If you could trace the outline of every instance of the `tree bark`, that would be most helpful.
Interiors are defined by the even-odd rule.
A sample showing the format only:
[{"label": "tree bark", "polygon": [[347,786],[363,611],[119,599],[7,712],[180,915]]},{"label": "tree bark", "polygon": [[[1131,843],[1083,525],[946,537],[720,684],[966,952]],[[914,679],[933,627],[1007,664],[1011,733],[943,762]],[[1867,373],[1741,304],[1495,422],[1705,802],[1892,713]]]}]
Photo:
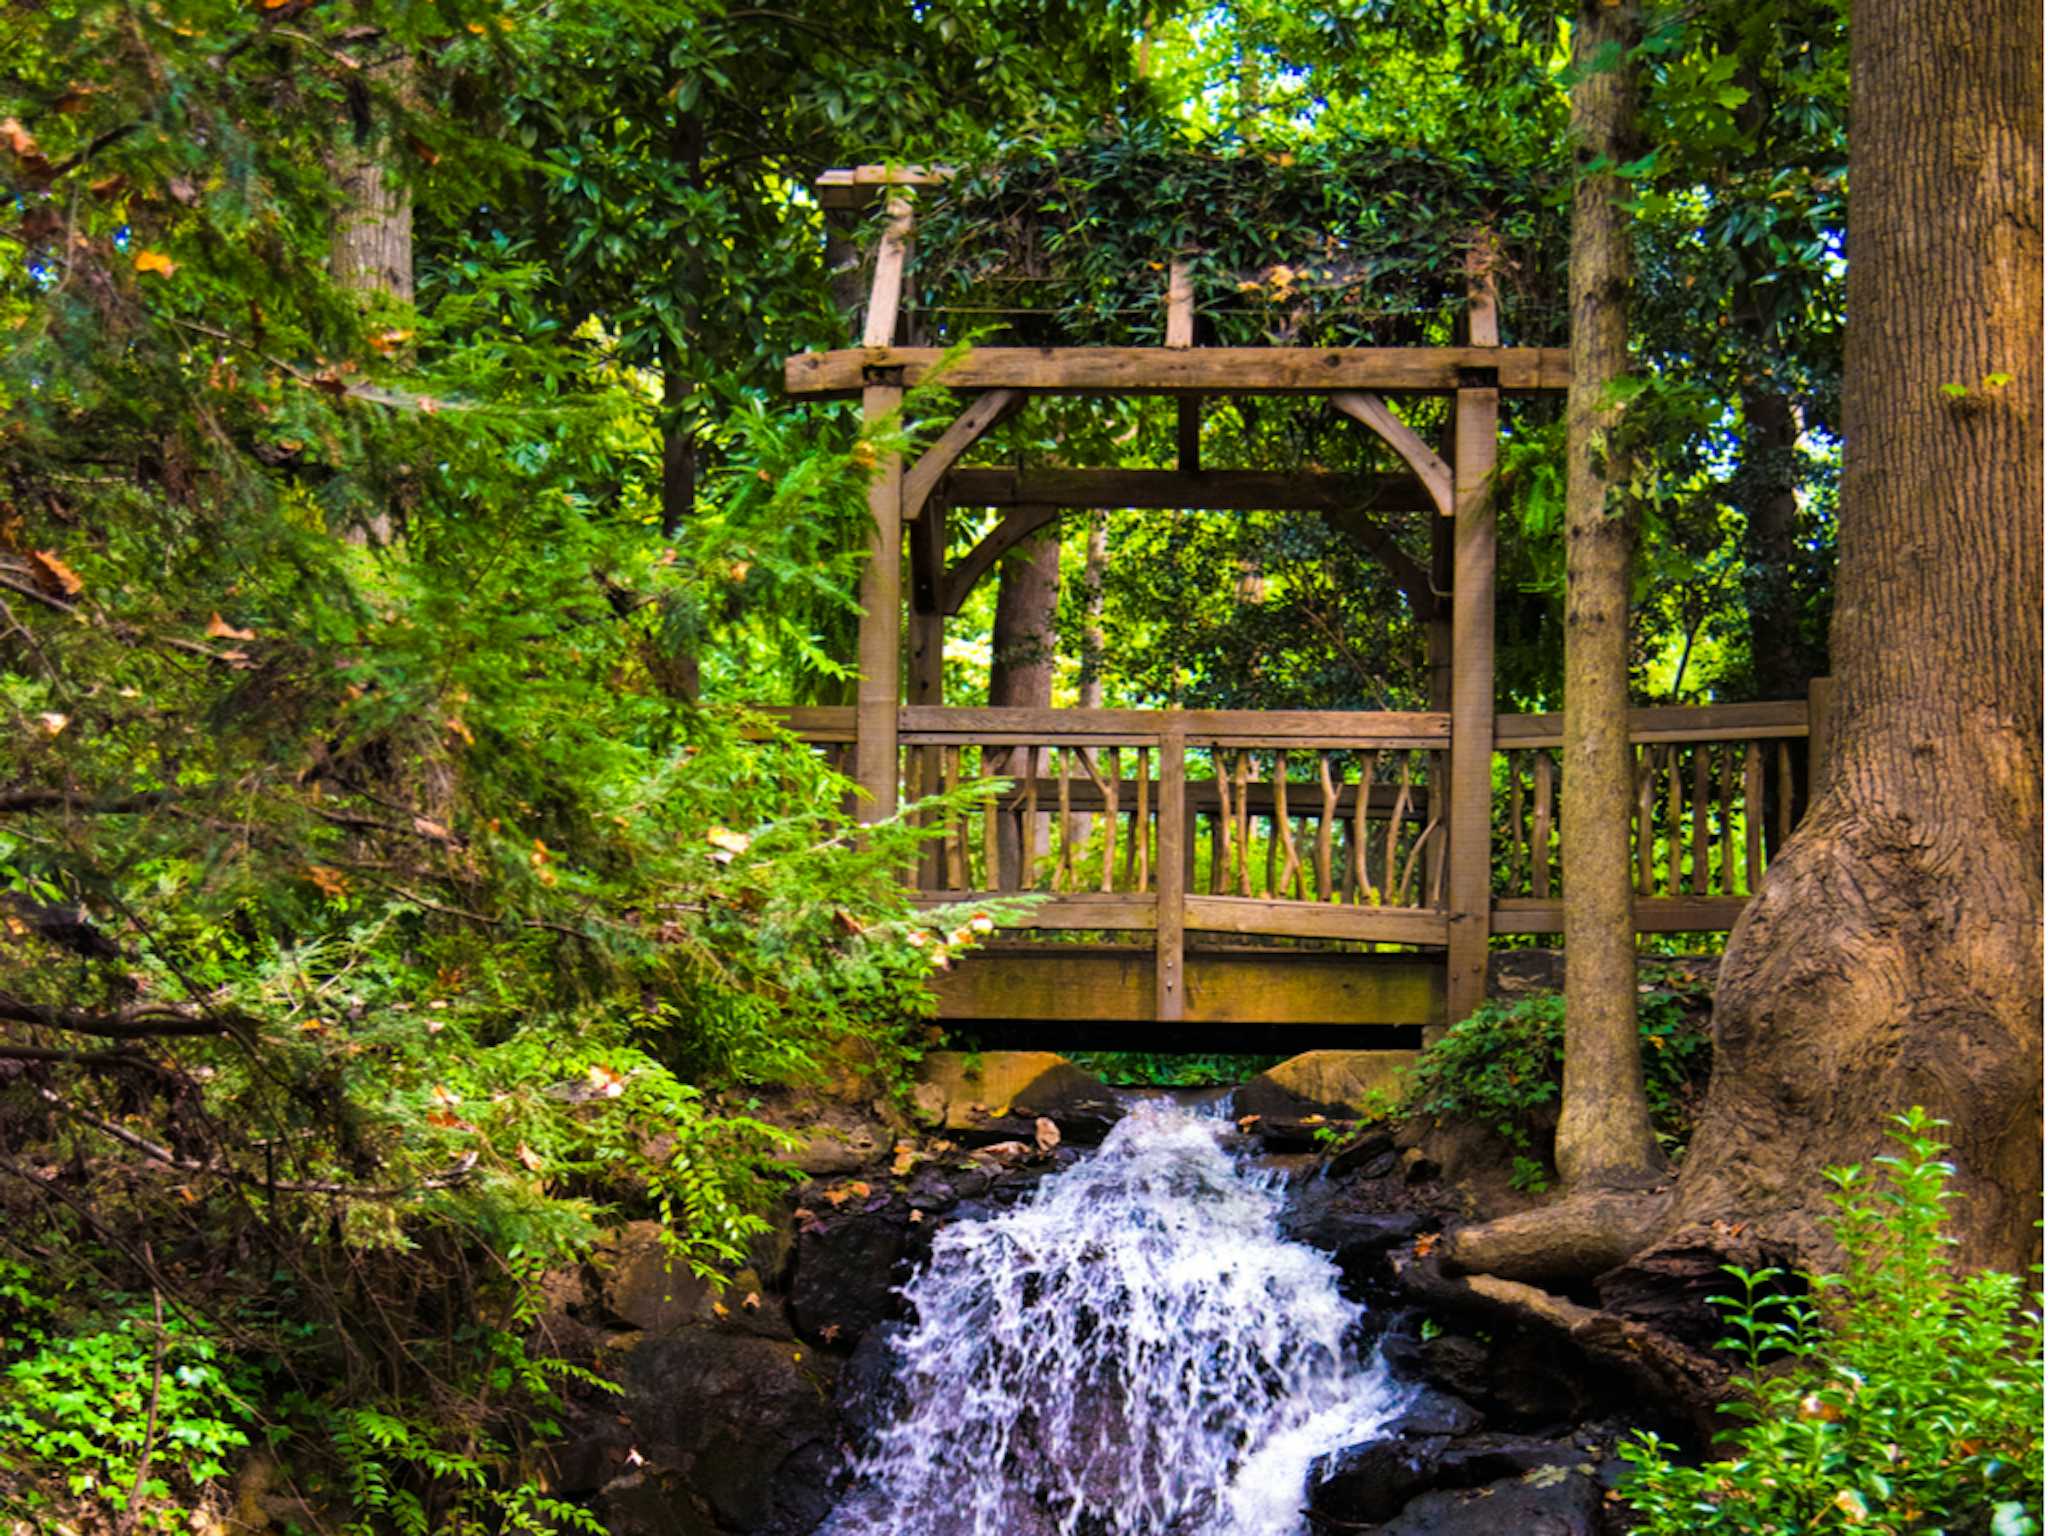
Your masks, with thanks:
[{"label": "tree bark", "polygon": [[[1055,630],[1060,578],[1058,523],[1021,547],[1001,562],[993,630],[989,696],[990,707],[1050,707],[1056,659]],[[1001,884],[1007,890],[1028,883],[1030,872],[1021,869],[1021,843],[1018,819],[1004,815],[998,825]],[[1045,754],[1040,749],[1013,748],[997,772],[1016,779],[1045,770]],[[1034,844],[1045,853],[1051,817],[1041,812]]]},{"label": "tree bark", "polygon": [[1712,1083],[1664,1237],[1602,1288],[1620,1293],[1648,1279],[1706,1275],[1728,1253],[1826,1265],[1836,1257],[1823,1225],[1826,1165],[1865,1161],[1885,1149],[1886,1117],[1919,1103],[1947,1119],[1961,1198],[1950,1208],[1960,1263],[2020,1270],[2038,1258],[2042,1043],[2041,12],[2025,0],[1859,0],[1853,19],[1850,253],[1838,582],[1831,637],[1837,703],[1827,780],[1730,939],[1717,992]]},{"label": "tree bark", "polygon": [[1615,165],[1629,159],[1636,107],[1626,51],[1635,41],[1637,14],[1633,0],[1582,0],[1574,35],[1573,135],[1580,174],[1575,189],[1571,258],[1572,370],[1567,405],[1566,584],[1563,777],[1560,808],[1561,853],[1568,876],[1564,889],[1566,1040],[1556,1164],[1566,1183],[1576,1187],[1637,1185],[1653,1180],[1663,1163],[1650,1124],[1640,1061],[1628,821],[1619,809],[1633,803],[1632,760],[1627,736],[1630,580],[1635,529],[1625,498],[1629,467],[1611,387],[1628,372],[1627,301],[1631,277],[1629,216],[1617,205],[1626,188],[1613,174],[1584,174],[1598,156]]},{"label": "tree bark", "polygon": [[[415,295],[412,237],[412,199],[409,187],[393,172],[391,135],[372,116],[373,103],[365,91],[351,99],[351,121],[345,125],[333,157],[333,169],[341,198],[330,234],[330,272],[337,284],[355,292],[387,294],[409,304]],[[403,95],[411,86],[412,60],[401,58],[371,68],[372,82]]]}]

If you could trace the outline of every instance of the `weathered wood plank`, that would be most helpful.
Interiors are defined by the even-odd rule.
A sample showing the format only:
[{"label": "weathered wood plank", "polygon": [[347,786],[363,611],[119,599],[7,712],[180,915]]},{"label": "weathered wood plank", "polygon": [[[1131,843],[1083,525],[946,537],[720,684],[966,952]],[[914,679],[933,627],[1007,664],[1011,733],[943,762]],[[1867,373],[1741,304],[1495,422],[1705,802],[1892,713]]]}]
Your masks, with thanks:
[{"label": "weathered wood plank", "polygon": [[1345,905],[1238,896],[1198,896],[1187,899],[1186,927],[1193,931],[1431,945],[1444,944],[1448,924],[1444,913],[1426,909]]},{"label": "weathered wood plank", "polygon": [[992,707],[905,708],[900,724],[903,731],[968,736],[976,732],[1041,733],[1036,738],[1049,744],[1061,738],[1080,742],[1092,737],[1146,738],[1168,729],[1178,730],[1196,745],[1219,741],[1266,745],[1293,744],[1306,737],[1332,737],[1366,746],[1412,742],[1423,747],[1441,747],[1450,737],[1450,715],[1443,712],[1183,710]]},{"label": "weathered wood plank", "polygon": [[[1158,921],[1156,901],[1150,897],[1129,893],[1067,892],[1040,898],[1027,914],[1002,920],[1002,930],[1087,931],[1154,931]],[[960,890],[918,892],[912,900],[921,908],[952,905],[969,905],[996,899],[996,893]]]},{"label": "weathered wood plank", "polygon": [[888,348],[893,342],[897,325],[913,220],[911,204],[898,197],[888,205],[889,221],[879,247],[862,337],[864,348]]},{"label": "weathered wood plank", "polygon": [[[1806,736],[1809,706],[1802,700],[1716,705],[1636,708],[1629,710],[1629,730],[1631,743],[1712,741],[1732,738],[1753,739]],[[1562,715],[1558,713],[1498,715],[1494,721],[1494,737],[1500,750],[1562,746]]]},{"label": "weathered wood plank", "polygon": [[[1027,348],[974,348],[945,371],[947,385],[961,389],[1021,388],[1034,393],[1209,394],[1329,394],[1341,391],[1448,393],[1460,387],[1465,369],[1496,369],[1499,389],[1512,393],[1563,390],[1569,381],[1567,348],[1440,347],[1323,349],[1279,347],[1212,347],[1179,349],[1136,347]],[[785,365],[785,391],[797,397],[846,396],[860,389],[873,369],[915,385],[936,369],[945,353],[939,348],[877,346],[792,356]]]},{"label": "weathered wood plank", "polygon": [[[1291,952],[1197,952],[1188,955],[1185,1005],[1174,1021],[1192,1024],[1334,1024],[1432,1025],[1443,1022],[1441,968],[1432,957]],[[934,983],[941,1019],[962,1022],[1007,1020],[1127,1022],[1154,1018],[1151,956],[1141,947],[1058,944],[997,946],[968,955]],[[1160,1045],[1171,1048],[1172,1032],[1161,1031]]]},{"label": "weathered wood plank", "polygon": [[1022,406],[1025,396],[1017,390],[994,390],[980,396],[961,413],[919,458],[904,476],[901,515],[905,523],[917,523],[934,489],[969,447]]},{"label": "weathered wood plank", "polygon": [[1361,510],[1428,514],[1433,504],[1419,479],[1407,473],[1342,474],[1326,471],[1293,472],[1237,469],[1056,469],[954,468],[946,478],[948,496],[957,507],[1049,506],[1060,509],[1262,511],[1307,510],[1333,512]]},{"label": "weathered wood plank", "polygon": [[1342,413],[1365,425],[1396,450],[1410,466],[1430,496],[1439,515],[1449,517],[1455,512],[1452,469],[1407,424],[1396,417],[1375,393],[1346,391],[1331,395],[1331,404]]},{"label": "weathered wood plank", "polygon": [[[864,820],[879,821],[894,816],[898,802],[898,712],[901,702],[902,543],[900,517],[902,464],[900,454],[886,454],[869,486],[868,501],[872,521],[859,589],[861,616],[858,628],[854,780],[866,794],[860,813]],[[901,406],[902,390],[878,384],[863,391],[862,420],[871,426]]]}]

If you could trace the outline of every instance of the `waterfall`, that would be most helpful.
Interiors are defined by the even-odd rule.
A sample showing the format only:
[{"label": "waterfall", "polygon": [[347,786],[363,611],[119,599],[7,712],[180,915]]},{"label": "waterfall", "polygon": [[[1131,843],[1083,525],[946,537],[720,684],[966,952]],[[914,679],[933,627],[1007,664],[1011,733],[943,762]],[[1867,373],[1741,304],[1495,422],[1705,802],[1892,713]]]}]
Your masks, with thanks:
[{"label": "waterfall", "polygon": [[982,1220],[961,1220],[937,1234],[928,1264],[903,1288],[912,1318],[896,1342],[901,1409],[857,1467],[855,1487],[823,1529],[835,1536],[1297,1536],[1310,1468],[1318,1456],[1371,1437],[1403,1401],[1382,1364],[1357,1348],[1360,1309],[1339,1295],[1337,1270],[1322,1254],[1280,1236],[1281,1179],[1230,1155],[1227,1120],[1150,1102],[1122,1119],[1095,1155],[1041,1184],[1026,1202]]}]

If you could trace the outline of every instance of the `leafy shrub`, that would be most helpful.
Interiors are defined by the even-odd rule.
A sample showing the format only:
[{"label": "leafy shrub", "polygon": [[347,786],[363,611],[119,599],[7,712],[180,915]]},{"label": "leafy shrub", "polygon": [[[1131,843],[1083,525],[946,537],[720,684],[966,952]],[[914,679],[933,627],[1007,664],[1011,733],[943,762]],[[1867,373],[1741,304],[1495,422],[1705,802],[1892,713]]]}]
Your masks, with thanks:
[{"label": "leafy shrub", "polygon": [[1781,1270],[1729,1268],[1741,1292],[1716,1299],[1734,1330],[1723,1343],[1742,1360],[1741,1397],[1726,1406],[1742,1422],[1728,1437],[1729,1456],[1695,1467],[1678,1466],[1655,1434],[1641,1433],[1620,1451],[1636,1468],[1624,1490],[1647,1534],[1853,1532],[1908,1536],[1939,1532],[2034,1536],[2041,1523],[2043,1335],[2039,1296],[2030,1311],[2018,1277],[1988,1270],[1959,1277],[1950,1268],[1952,1242],[1941,1230],[1952,1170],[1932,1133],[1942,1124],[1917,1109],[1897,1118],[1900,1155],[1877,1157],[1875,1175],[1853,1165],[1827,1171],[1836,1188],[1831,1230],[1845,1253],[1844,1274],[1803,1274],[1807,1295],[1787,1294]]},{"label": "leafy shrub", "polygon": [[139,1489],[138,1526],[169,1530],[183,1524],[178,1510],[163,1503],[224,1475],[227,1459],[249,1444],[255,1374],[178,1315],[159,1316],[147,1301],[113,1297],[100,1311],[66,1319],[31,1270],[14,1260],[0,1258],[0,1475],[0,1510],[33,1520],[54,1496],[87,1499],[121,1509]]},{"label": "leafy shrub", "polygon": [[[1547,991],[1509,1002],[1489,1001],[1426,1049],[1408,1073],[1402,1108],[1411,1113],[1479,1121],[1495,1130],[1531,1163],[1546,1156],[1562,1080],[1565,998]],[[1639,991],[1638,1008],[1647,1095],[1654,1129],[1668,1150],[1678,1151],[1687,1138],[1710,1058],[1710,1041],[1702,1020],[1708,994],[1704,984],[1678,973],[1644,968],[1650,979]]]},{"label": "leafy shrub", "polygon": [[1170,1053],[1102,1051],[1070,1053],[1075,1064],[1113,1084],[1179,1087],[1214,1086],[1242,1082],[1285,1059],[1275,1055]]}]

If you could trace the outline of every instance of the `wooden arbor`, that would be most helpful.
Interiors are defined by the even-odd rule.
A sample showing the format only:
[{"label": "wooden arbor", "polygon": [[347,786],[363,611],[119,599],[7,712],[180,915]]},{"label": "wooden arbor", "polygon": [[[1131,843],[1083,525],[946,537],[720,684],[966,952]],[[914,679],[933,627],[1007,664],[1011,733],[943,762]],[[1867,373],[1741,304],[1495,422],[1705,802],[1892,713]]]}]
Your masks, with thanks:
[{"label": "wooden arbor", "polygon": [[[998,985],[1019,1009],[1070,1008],[1065,1017],[1203,1022],[1436,1022],[1463,1017],[1484,998],[1490,932],[1554,932],[1555,722],[1494,714],[1495,522],[1491,495],[1501,394],[1565,389],[1566,350],[1501,347],[1491,284],[1474,277],[1462,346],[1392,349],[1197,347],[1192,287],[1174,263],[1164,291],[1165,344],[1159,347],[977,348],[947,370],[946,383],[972,401],[915,463],[881,463],[868,497],[874,525],[863,583],[856,708],[794,711],[793,725],[850,756],[871,819],[895,813],[901,785],[921,794],[972,776],[1003,776],[1014,787],[972,827],[948,828],[920,869],[920,894],[935,902],[1038,887],[1051,895],[1028,919],[1035,928],[1149,934],[1149,986],[1127,945],[1108,958],[1106,1000],[1073,1003],[1085,957],[1075,945],[1039,946],[1053,983],[1027,1006],[1010,971]],[[1319,509],[1390,566],[1428,630],[1431,708],[1407,713],[944,709],[939,681],[944,619],[1006,551],[1071,508]],[[1728,927],[1760,877],[1763,785],[1776,746],[1781,817],[1794,799],[1784,741],[1808,733],[1802,705],[1638,712],[1639,792],[1632,807],[1638,856],[1638,926],[1655,931]],[[820,185],[828,204],[888,198],[888,227],[876,258],[860,348],[791,358],[786,387],[797,397],[860,397],[868,420],[886,417],[941,358],[938,350],[898,345],[898,315],[914,229],[909,195],[940,176],[878,167],[830,173]],[[1174,396],[1181,404],[1175,469],[1019,471],[959,467],[974,443],[1034,394]],[[1366,478],[1208,469],[1200,463],[1199,413],[1204,396],[1317,395],[1393,447],[1405,472]],[[1188,948],[1188,933],[1310,941],[1257,959],[1331,970],[1320,941],[1420,946],[1435,955],[1427,1010],[1375,1018],[1351,968],[1298,1005],[1274,1002],[1270,979],[1249,979]],[[1452,429],[1441,457],[1385,405],[1385,395],[1449,396]],[[945,520],[948,504],[998,508],[999,526],[949,569]],[[1433,533],[1428,565],[1404,554],[1373,517],[1390,509],[1426,511]]]}]

